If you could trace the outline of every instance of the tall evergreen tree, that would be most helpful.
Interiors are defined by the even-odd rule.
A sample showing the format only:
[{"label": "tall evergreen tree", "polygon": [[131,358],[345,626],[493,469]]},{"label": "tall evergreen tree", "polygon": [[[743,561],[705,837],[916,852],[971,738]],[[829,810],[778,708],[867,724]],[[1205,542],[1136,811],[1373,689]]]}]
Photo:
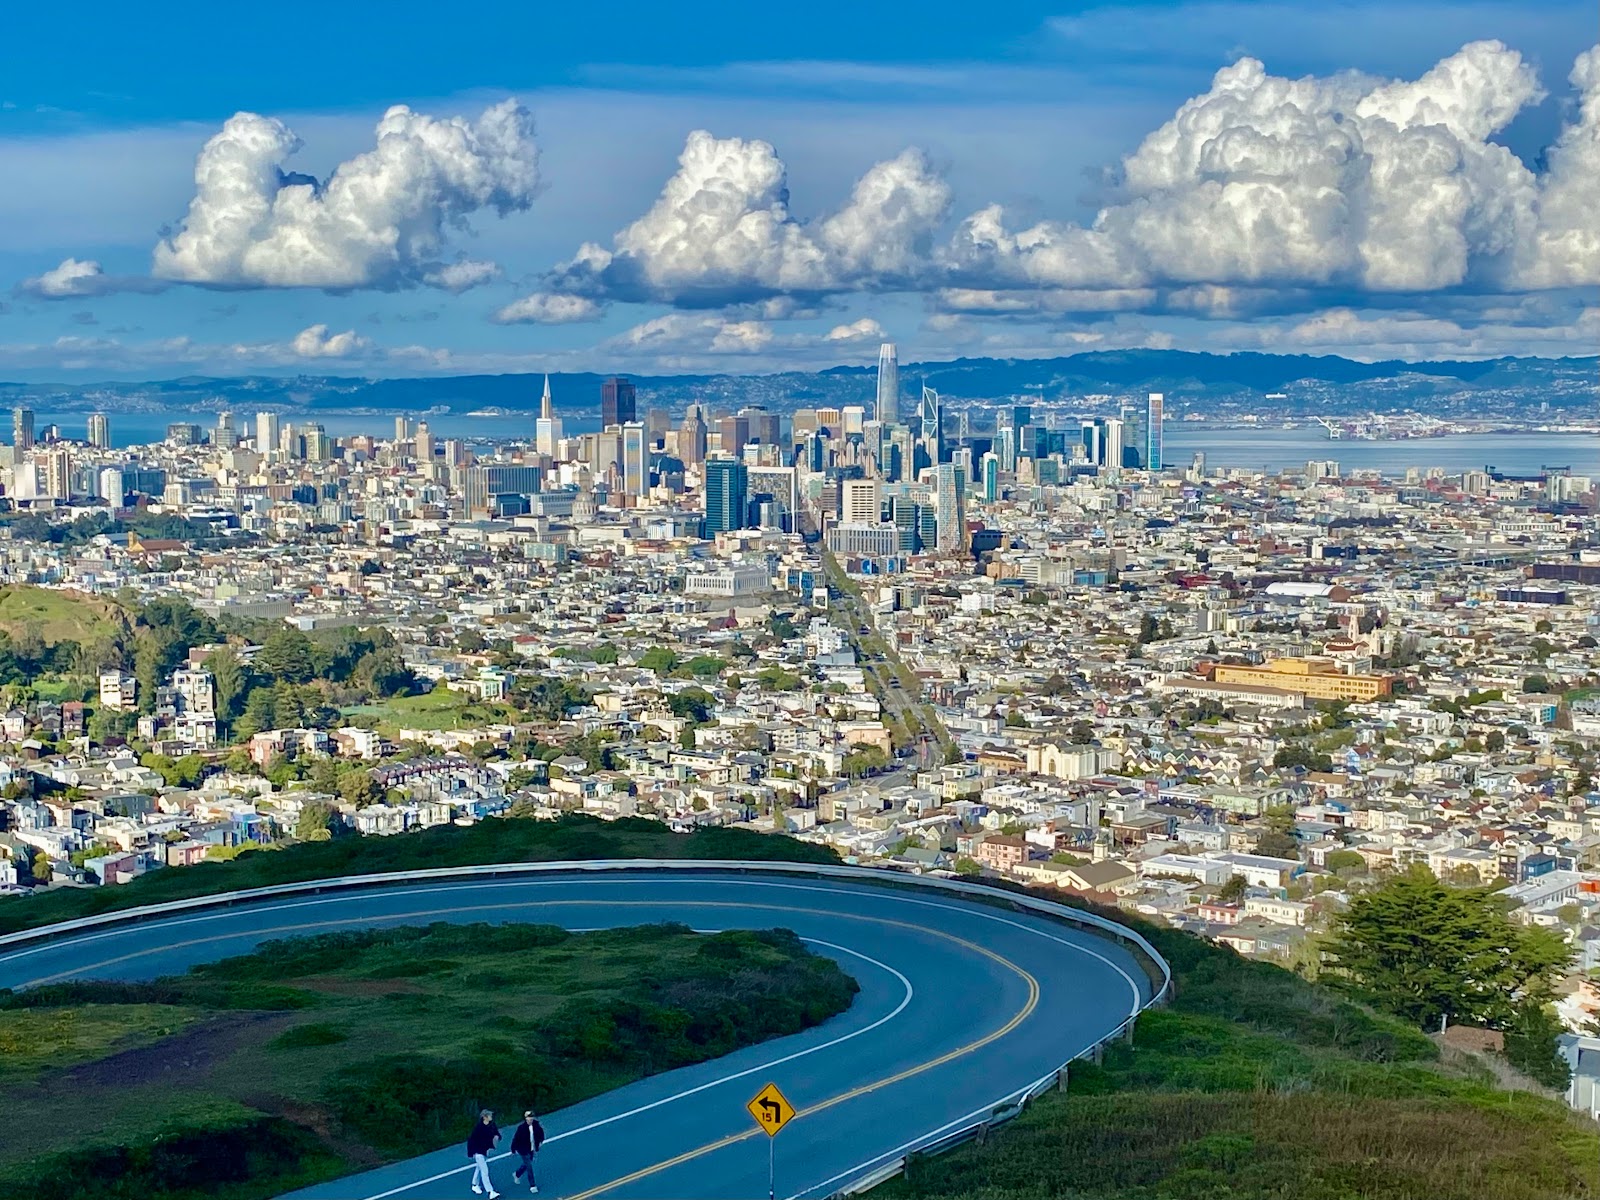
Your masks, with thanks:
[{"label": "tall evergreen tree", "polygon": [[1487,888],[1447,888],[1425,868],[1418,866],[1375,889],[1354,898],[1327,950],[1327,973],[1360,998],[1426,1028],[1436,1028],[1443,1019],[1506,1028],[1528,1007],[1544,1005],[1551,997],[1555,981],[1571,960],[1571,949],[1550,930],[1519,925],[1509,918],[1503,900]]}]

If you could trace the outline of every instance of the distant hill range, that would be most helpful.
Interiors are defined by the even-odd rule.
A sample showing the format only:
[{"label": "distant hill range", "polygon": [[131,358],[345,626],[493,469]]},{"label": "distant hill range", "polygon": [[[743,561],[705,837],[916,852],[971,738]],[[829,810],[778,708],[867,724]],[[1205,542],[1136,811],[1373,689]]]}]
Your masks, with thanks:
[{"label": "distant hill range", "polygon": [[[956,400],[1084,401],[1084,408],[1104,406],[1110,398],[1160,390],[1168,396],[1169,412],[1189,408],[1326,412],[1388,410],[1416,407],[1464,414],[1510,412],[1543,402],[1555,409],[1594,412],[1600,358],[1503,358],[1476,361],[1362,362],[1335,356],[1295,356],[1252,353],[1224,354],[1129,349],[1046,359],[961,358],[952,361],[901,364],[901,379],[908,396],[925,384]],[[273,408],[336,411],[537,411],[542,385],[540,374],[381,379],[323,376],[211,378],[189,377],[157,382],[64,385],[0,383],[0,402],[49,410],[166,411]],[[798,407],[871,404],[875,367],[837,367],[815,372],[788,372],[766,375],[632,375],[642,407],[656,405],[678,410],[693,400],[724,409],[754,402],[782,412]],[[553,400],[564,413],[583,413],[597,409],[601,374],[552,374]]]}]

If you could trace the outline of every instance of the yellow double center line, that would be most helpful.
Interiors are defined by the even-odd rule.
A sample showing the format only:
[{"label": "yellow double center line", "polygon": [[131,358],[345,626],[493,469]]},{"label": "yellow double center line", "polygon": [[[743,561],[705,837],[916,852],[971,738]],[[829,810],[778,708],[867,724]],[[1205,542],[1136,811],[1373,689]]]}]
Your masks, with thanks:
[{"label": "yellow double center line", "polygon": [[[880,1079],[861,1085],[798,1110],[794,1119],[799,1120],[911,1078],[977,1051],[1011,1033],[1033,1013],[1039,1000],[1040,986],[1035,976],[1012,961],[978,944],[942,931],[884,918],[858,917],[852,914],[824,913],[909,929],[940,937],[990,959],[1019,975],[1028,987],[1027,1001],[1004,1025],[984,1036],[939,1056]],[[752,1139],[765,1132],[759,1127],[730,1135],[573,1195],[567,1200],[591,1200],[610,1191],[737,1143]],[[810,909],[782,909],[779,911],[818,912]]]},{"label": "yellow double center line", "polygon": [[[1012,1033],[1034,1012],[1040,997],[1038,978],[1011,960],[982,945],[940,930],[888,918],[792,906],[758,905],[728,901],[676,901],[681,907],[749,909],[753,908],[866,922],[938,937],[987,958],[1020,976],[1029,991],[1025,1003],[1004,1025],[979,1038],[936,1057],[877,1080],[853,1088],[796,1111],[796,1121],[901,1082],[975,1052]],[[477,912],[554,907],[663,907],[663,901],[625,900],[542,900],[426,909],[383,915],[304,922],[244,931],[251,936],[298,933],[349,925],[372,925],[376,921],[401,921]],[[591,1200],[607,1192],[762,1134],[762,1129],[754,1128],[707,1143],[572,1196],[567,1200]],[[229,933],[172,942],[78,967],[74,970],[30,981],[22,986],[39,986],[154,954],[238,938],[243,933]]]}]

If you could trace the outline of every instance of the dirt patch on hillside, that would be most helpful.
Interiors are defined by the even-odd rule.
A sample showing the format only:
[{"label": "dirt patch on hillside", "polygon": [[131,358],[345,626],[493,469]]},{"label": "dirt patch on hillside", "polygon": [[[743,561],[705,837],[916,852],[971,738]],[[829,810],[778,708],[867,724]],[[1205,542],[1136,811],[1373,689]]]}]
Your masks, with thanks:
[{"label": "dirt patch on hillside", "polygon": [[201,1023],[158,1042],[74,1067],[49,1079],[42,1087],[49,1092],[60,1088],[73,1092],[104,1087],[124,1089],[155,1083],[190,1089],[249,1042],[269,1040],[297,1020],[297,1013],[240,1013]]}]

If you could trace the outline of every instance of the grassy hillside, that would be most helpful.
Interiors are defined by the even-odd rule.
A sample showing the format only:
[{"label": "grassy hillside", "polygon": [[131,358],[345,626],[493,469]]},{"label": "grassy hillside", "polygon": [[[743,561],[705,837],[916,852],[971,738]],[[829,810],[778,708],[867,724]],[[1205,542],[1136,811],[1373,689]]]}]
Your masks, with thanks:
[{"label": "grassy hillside", "polygon": [[60,591],[19,584],[0,587],[0,630],[17,642],[36,636],[48,647],[67,642],[84,643],[117,636],[125,627],[125,617],[114,604],[78,593]]},{"label": "grassy hillside", "polygon": [[362,716],[376,718],[378,730],[393,737],[400,729],[440,730],[477,726],[492,722],[514,723],[521,718],[513,706],[479,701],[465,693],[451,690],[441,685],[431,691],[416,695],[401,695],[390,697],[379,703],[345,707],[343,711],[346,716]]},{"label": "grassy hillside", "polygon": [[779,860],[831,864],[839,862],[832,850],[790,839],[737,830],[707,829],[680,836],[655,820],[631,819],[608,822],[576,814],[554,821],[512,819],[487,821],[469,827],[445,826],[388,838],[341,837],[329,841],[298,844],[276,851],[249,851],[232,860],[153,872],[125,886],[60,890],[42,895],[0,899],[0,934],[126,908],[236,890],[338,876],[495,863],[627,858]]},{"label": "grassy hillside", "polygon": [[[548,925],[439,925],[339,933],[268,943],[252,953],[148,984],[70,983],[0,999],[0,1107],[7,1115],[0,1147],[0,1194],[59,1200],[83,1194],[161,1200],[222,1188],[227,1196],[248,1200],[456,1142],[482,1106],[493,1107],[509,1125],[525,1107],[555,1110],[639,1078],[808,1028],[848,1008],[857,986],[832,960],[812,955],[789,931],[700,934],[671,924],[576,934]],[[209,1147],[237,1140],[249,1149],[232,1160]]]},{"label": "grassy hillside", "polygon": [[1133,1044],[1108,1048],[1103,1065],[1075,1065],[1067,1092],[1050,1094],[986,1141],[913,1162],[907,1176],[874,1191],[875,1196],[924,1200],[1323,1200],[1575,1200],[1600,1196],[1600,1140],[1595,1127],[1552,1099],[1496,1089],[1487,1069],[1442,1061],[1435,1043],[1408,1025],[1372,1013],[1288,972],[1170,930],[1144,929],[1174,968],[1178,990],[1171,1006],[1141,1016]]}]

